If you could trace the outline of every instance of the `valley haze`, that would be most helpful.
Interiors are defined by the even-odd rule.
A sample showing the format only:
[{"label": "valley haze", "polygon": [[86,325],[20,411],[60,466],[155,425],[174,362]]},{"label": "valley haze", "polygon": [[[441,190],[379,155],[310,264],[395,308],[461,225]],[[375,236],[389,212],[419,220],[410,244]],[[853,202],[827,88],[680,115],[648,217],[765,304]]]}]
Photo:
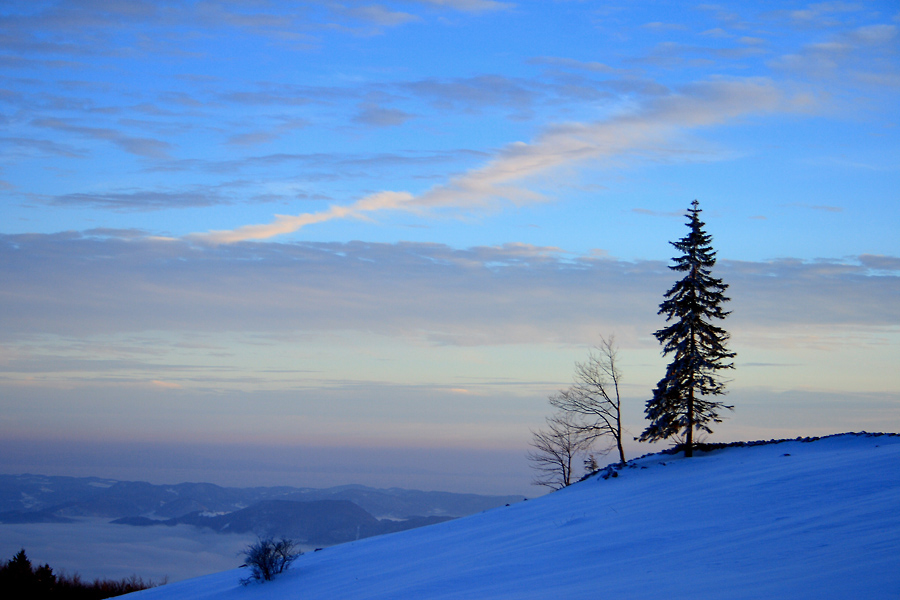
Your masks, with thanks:
[{"label": "valley haze", "polygon": [[306,550],[436,523],[523,500],[522,496],[487,496],[395,489],[378,489],[356,485],[325,489],[280,487],[226,488],[204,483],[161,485],[96,478],[57,477],[27,474],[0,476],[0,556],[7,560],[23,547],[34,565],[48,563],[58,572],[77,573],[86,578],[124,578],[133,574],[157,582],[178,580],[232,568],[239,563],[240,551],[261,536],[290,537]]}]

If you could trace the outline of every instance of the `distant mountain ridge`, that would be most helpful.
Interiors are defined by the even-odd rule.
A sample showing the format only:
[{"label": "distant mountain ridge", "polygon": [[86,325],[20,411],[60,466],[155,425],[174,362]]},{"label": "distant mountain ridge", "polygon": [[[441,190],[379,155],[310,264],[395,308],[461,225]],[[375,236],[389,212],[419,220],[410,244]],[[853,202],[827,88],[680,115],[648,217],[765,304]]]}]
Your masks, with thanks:
[{"label": "distant mountain ridge", "polygon": [[348,500],[319,500],[313,501],[265,500],[243,509],[222,515],[212,515],[196,512],[168,520],[156,520],[143,517],[127,517],[111,521],[113,523],[137,526],[172,526],[183,524],[210,529],[219,533],[253,533],[260,536],[287,537],[301,544],[327,546],[387,533],[391,533],[446,521],[454,518],[445,516],[416,516],[401,520],[377,519],[363,509]]},{"label": "distant mountain ridge", "polygon": [[159,485],[136,481],[123,481],[92,477],[73,477],[24,474],[20,475],[0,475],[0,514],[45,512],[60,517],[103,517],[112,519],[141,516],[159,519],[178,518],[193,512],[224,513],[236,511],[265,500],[315,501],[320,500],[349,500],[377,518],[403,519],[413,516],[436,516],[457,517],[520,501],[524,496],[494,496],[434,491],[409,490],[397,488],[381,489],[358,485],[348,485],[329,488],[263,487],[237,488],[205,483],[183,483],[172,485]]},{"label": "distant mountain ridge", "polygon": [[83,517],[107,518],[118,524],[136,526],[187,524],[223,533],[233,532],[290,537],[309,545],[329,545],[444,521],[523,500],[522,496],[491,496],[398,489],[381,489],[352,485],[323,489],[284,487],[227,488],[207,483],[187,483],[164,485],[89,477],[83,478],[24,474],[20,475],[0,475],[0,523],[64,523]]}]

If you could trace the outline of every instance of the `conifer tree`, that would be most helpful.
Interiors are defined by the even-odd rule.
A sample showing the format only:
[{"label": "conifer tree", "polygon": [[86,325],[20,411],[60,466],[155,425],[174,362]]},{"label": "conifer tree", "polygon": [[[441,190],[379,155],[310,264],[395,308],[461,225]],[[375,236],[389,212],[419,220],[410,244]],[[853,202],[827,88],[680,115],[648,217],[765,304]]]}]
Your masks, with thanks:
[{"label": "conifer tree", "polygon": [[720,423],[719,410],[734,408],[711,398],[725,393],[725,384],[717,375],[718,371],[733,368],[731,360],[736,354],[727,350],[725,345],[730,336],[724,329],[713,324],[712,320],[722,320],[730,314],[722,309],[722,304],[730,300],[723,294],[729,286],[710,274],[716,260],[716,254],[711,245],[712,237],[703,230],[704,224],[699,218],[699,204],[695,199],[688,211],[690,233],[672,245],[682,253],[670,268],[685,275],[665,295],[658,314],[665,314],[667,322],[675,322],[653,334],[663,345],[663,356],[674,355],[667,367],[665,377],[659,381],[651,399],[646,404],[645,414],[650,423],[639,439],[644,442],[683,436],[685,457],[692,456],[694,430],[712,433],[709,423]]}]

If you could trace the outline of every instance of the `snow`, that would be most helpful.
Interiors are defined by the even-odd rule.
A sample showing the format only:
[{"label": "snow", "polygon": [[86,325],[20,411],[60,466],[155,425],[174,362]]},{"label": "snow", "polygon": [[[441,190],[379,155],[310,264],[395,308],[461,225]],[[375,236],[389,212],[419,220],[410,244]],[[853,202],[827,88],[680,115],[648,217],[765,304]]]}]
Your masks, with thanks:
[{"label": "snow", "polygon": [[395,599],[645,599],[900,598],[900,437],[844,434],[815,441],[726,448],[688,458],[656,454],[639,459],[612,478],[595,477],[540,498],[429,527],[354,542],[303,555],[278,579],[263,584],[239,585],[247,571],[236,569],[139,592],[139,600],[223,599],[270,600],[285,598],[361,600]]}]

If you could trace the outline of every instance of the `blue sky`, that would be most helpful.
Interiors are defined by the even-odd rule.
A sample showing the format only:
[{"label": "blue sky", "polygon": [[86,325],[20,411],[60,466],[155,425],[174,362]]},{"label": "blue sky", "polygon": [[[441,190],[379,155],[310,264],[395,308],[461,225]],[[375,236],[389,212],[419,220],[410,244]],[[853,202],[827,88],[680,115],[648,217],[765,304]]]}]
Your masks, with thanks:
[{"label": "blue sky", "polygon": [[[640,434],[644,402],[665,368],[652,332],[661,326],[656,307],[675,277],[667,268],[690,201],[698,198],[720,259],[717,274],[731,284],[731,347],[739,354],[728,399],[738,408],[716,432],[715,439],[779,437],[864,429],[900,430],[900,263],[898,178],[900,9],[893,2],[623,3],[572,1],[409,0],[402,2],[6,2],[0,10],[0,304],[0,433],[23,453],[1,465],[7,472],[72,470],[41,449],[59,443],[91,474],[175,480],[187,456],[265,456],[268,447],[297,457],[291,482],[282,471],[253,483],[393,483],[498,492],[529,489],[524,454],[530,434],[548,412],[547,395],[569,383],[573,366],[603,334],[618,337],[627,386],[629,431]],[[140,443],[180,459],[105,464],[87,442],[128,457]],[[225,460],[205,474],[238,484],[253,477],[230,474]],[[471,476],[474,451],[493,469]],[[412,478],[409,454],[431,455]],[[322,448],[336,462],[323,476]]]}]

